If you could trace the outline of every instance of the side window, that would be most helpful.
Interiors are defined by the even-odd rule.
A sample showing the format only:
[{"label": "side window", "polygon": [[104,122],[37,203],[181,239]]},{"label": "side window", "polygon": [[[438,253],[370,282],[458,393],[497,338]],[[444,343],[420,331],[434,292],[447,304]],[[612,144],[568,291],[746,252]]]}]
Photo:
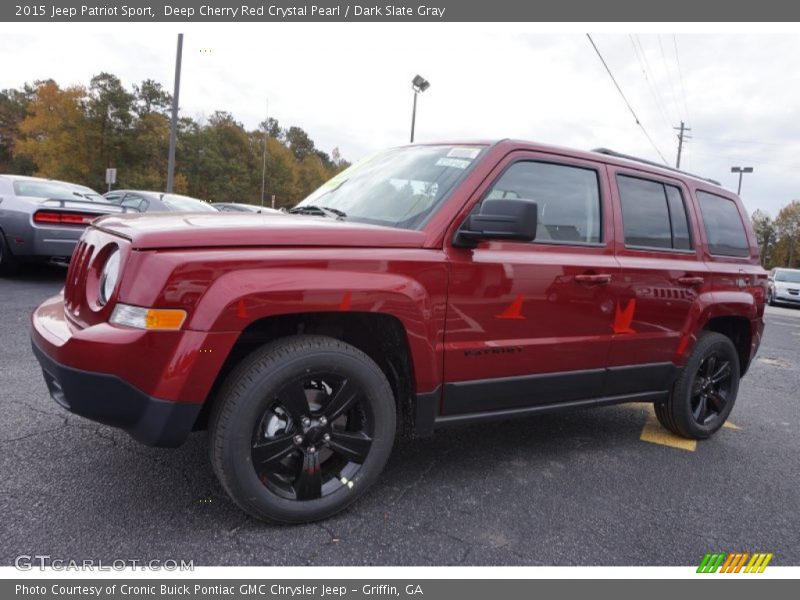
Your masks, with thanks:
[{"label": "side window", "polygon": [[710,254],[730,256],[738,256],[745,257],[750,255],[749,245],[743,223],[737,206],[732,200],[698,190],[697,195],[708,240]]},{"label": "side window", "polygon": [[535,201],[538,206],[538,224],[536,242],[557,243],[595,244],[601,242],[601,211],[598,174],[592,169],[541,162],[521,161],[511,165],[489,191],[486,198],[522,198]]},{"label": "side window", "polygon": [[687,250],[691,249],[692,245],[689,230],[688,216],[683,198],[679,188],[669,185],[664,186],[666,193],[672,231],[673,249]]},{"label": "side window", "polygon": [[621,204],[625,242],[627,247],[651,248],[673,250],[690,250],[692,246],[687,212],[680,189],[674,186],[630,176],[618,175],[617,180]]}]

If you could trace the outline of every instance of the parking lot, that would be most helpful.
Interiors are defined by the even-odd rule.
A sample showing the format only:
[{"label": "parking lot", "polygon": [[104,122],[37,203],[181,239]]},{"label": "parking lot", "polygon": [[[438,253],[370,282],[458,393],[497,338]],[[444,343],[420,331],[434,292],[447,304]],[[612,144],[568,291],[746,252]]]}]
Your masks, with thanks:
[{"label": "parking lot", "polygon": [[647,406],[627,405],[442,431],[428,439],[399,443],[378,486],[348,511],[326,522],[302,526],[270,526],[248,518],[229,501],[208,466],[206,433],[195,433],[183,447],[174,450],[143,447],[120,432],[68,414],[50,400],[27,338],[30,310],[62,287],[64,270],[43,268],[11,280],[0,280],[0,513],[3,519],[1,564],[11,564],[19,554],[48,554],[58,559],[193,560],[196,565],[684,565],[697,564],[707,551],[773,552],[775,565],[800,565],[800,351],[800,309],[768,308],[765,341],[742,387],[728,426],[709,441],[686,445],[662,433]]}]

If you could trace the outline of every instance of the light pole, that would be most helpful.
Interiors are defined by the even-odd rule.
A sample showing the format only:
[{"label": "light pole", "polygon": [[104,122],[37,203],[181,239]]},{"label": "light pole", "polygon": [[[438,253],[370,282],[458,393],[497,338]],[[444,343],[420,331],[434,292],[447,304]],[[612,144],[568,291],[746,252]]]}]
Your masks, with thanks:
[{"label": "light pole", "polygon": [[731,168],[731,172],[739,174],[738,186],[737,195],[741,195],[742,179],[744,173],[752,173],[754,169],[751,167],[740,167],[736,166]]},{"label": "light pole", "polygon": [[412,79],[412,88],[414,93],[413,102],[412,114],[411,129],[410,142],[414,143],[415,122],[417,101],[417,97],[420,92],[423,92],[430,87],[430,83],[418,74]]},{"label": "light pole", "polygon": [[177,127],[179,104],[179,98],[181,71],[181,66],[183,39],[183,33],[178,35],[175,69],[175,77],[173,98],[169,141],[168,164],[166,192],[173,193],[174,180],[175,158]]}]

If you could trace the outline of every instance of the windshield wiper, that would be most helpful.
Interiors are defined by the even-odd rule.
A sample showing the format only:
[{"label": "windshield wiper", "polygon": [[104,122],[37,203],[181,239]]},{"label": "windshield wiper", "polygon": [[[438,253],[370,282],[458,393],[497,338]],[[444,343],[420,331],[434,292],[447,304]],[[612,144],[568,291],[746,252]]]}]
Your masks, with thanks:
[{"label": "windshield wiper", "polygon": [[318,215],[336,219],[339,220],[343,220],[347,216],[345,212],[334,208],[315,205],[307,205],[303,206],[297,206],[289,210],[288,212],[294,214],[301,214]]}]

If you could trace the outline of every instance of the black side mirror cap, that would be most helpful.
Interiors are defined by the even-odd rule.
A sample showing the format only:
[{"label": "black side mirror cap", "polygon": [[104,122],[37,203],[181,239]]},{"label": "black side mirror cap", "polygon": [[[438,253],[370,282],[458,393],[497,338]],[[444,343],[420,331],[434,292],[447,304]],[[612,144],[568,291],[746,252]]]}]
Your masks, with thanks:
[{"label": "black side mirror cap", "polygon": [[535,201],[521,198],[505,199],[485,199],[481,206],[480,212],[469,216],[456,233],[453,242],[456,247],[474,248],[479,240],[488,239],[514,240],[532,242],[536,236],[538,220],[538,207]]}]

